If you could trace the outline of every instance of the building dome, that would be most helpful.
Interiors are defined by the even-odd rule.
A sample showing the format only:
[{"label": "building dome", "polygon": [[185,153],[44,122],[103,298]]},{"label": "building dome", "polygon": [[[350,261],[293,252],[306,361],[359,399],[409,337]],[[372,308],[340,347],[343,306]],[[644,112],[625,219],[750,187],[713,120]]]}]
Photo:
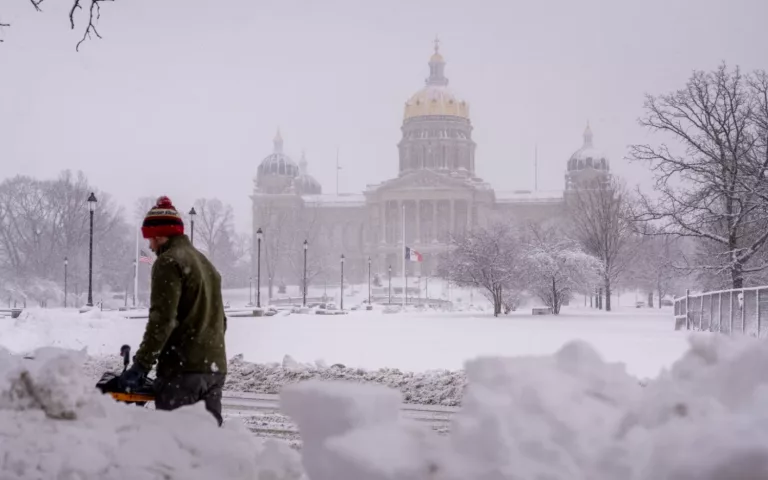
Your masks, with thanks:
[{"label": "building dome", "polygon": [[291,180],[299,174],[299,168],[293,160],[283,152],[283,141],[279,129],[274,139],[274,149],[272,153],[263,159],[258,168],[256,183],[259,188],[267,190],[271,193],[280,193],[285,187],[291,183]]},{"label": "building dome", "polygon": [[609,162],[605,154],[593,146],[593,135],[590,127],[588,123],[583,135],[584,142],[582,147],[572,154],[568,162],[568,172],[580,171],[587,169],[591,169],[608,172],[609,170]]},{"label": "building dome", "polygon": [[438,41],[435,40],[435,51],[429,60],[430,75],[426,82],[426,86],[417,92],[405,103],[404,120],[416,117],[425,116],[448,116],[469,119],[469,106],[466,101],[460,99],[447,87],[448,81],[444,74],[445,62],[439,51]]},{"label": "building dome", "polygon": [[305,153],[302,151],[302,157],[299,164],[299,174],[293,180],[293,188],[295,192],[301,195],[318,195],[322,193],[322,188],[319,182],[311,175],[307,172],[307,163]]}]

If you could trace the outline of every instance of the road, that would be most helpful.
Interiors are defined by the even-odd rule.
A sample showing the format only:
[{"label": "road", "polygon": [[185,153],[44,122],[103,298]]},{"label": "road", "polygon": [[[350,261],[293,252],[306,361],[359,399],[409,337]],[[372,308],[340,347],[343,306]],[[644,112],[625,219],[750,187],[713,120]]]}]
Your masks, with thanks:
[{"label": "road", "polygon": [[[270,394],[258,394],[234,392],[225,392],[222,402],[224,418],[240,418],[256,436],[279,439],[288,442],[297,448],[300,444],[300,438],[297,428],[288,417],[280,413],[279,396]],[[406,420],[421,423],[440,433],[447,433],[452,416],[459,408],[434,405],[401,404],[401,417]]]}]

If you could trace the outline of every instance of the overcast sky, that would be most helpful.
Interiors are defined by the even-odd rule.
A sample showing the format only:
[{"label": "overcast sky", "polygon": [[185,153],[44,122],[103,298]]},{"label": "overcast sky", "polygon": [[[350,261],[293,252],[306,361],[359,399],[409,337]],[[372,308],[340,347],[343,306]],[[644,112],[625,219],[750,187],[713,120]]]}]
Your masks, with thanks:
[{"label": "overcast sky", "polygon": [[38,14],[27,0],[1,0],[0,23],[13,23],[1,32],[0,49],[0,178],[21,174],[52,178],[62,169],[82,170],[97,185],[131,210],[135,197],[169,195],[179,209],[187,210],[194,198],[215,196],[235,206],[238,228],[250,228],[249,196],[259,161],[271,152],[274,133],[280,126],[287,151],[297,162],[304,148],[311,172],[321,183],[325,193],[334,193],[336,146],[340,147],[340,191],[353,192],[397,175],[397,152],[404,102],[425,83],[434,35],[439,35],[451,89],[469,103],[477,150],[477,173],[498,190],[534,189],[534,149],[538,145],[540,190],[560,190],[569,154],[581,146],[584,126],[590,119],[596,143],[611,159],[612,170],[633,183],[650,179],[644,167],[626,163],[627,145],[652,140],[637,124],[645,93],[663,93],[683,86],[693,69],[711,70],[724,60],[747,70],[768,68],[768,0],[528,1],[291,1],[117,0],[103,6],[99,29],[104,38],[87,41],[76,54],[75,46],[85,26],[82,16],[73,32],[66,17],[71,0],[48,0]]}]

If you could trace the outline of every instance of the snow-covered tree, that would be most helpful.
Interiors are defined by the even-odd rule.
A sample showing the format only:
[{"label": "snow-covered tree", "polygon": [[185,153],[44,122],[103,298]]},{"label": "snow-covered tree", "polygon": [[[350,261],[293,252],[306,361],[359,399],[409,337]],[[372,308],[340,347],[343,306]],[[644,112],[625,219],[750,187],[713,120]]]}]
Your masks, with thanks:
[{"label": "snow-covered tree", "polygon": [[631,159],[649,164],[655,176],[655,197],[642,195],[637,218],[653,222],[659,226],[659,233],[694,238],[699,242],[701,254],[692,259],[692,266],[700,272],[726,273],[731,288],[741,288],[751,276],[768,268],[768,257],[763,254],[768,238],[768,73],[759,71],[746,76],[737,69],[730,71],[723,65],[711,72],[695,71],[684,88],[666,95],[647,96],[645,104],[646,115],[640,120],[640,125],[678,141],[678,149],[671,148],[667,145],[631,145]]},{"label": "snow-covered tree", "polygon": [[439,261],[438,274],[442,278],[459,286],[479,288],[494,307],[494,317],[502,313],[506,293],[519,289],[523,271],[522,246],[516,228],[498,223],[485,228],[474,229],[463,236],[451,239],[452,249],[448,252],[441,254]]},{"label": "snow-covered tree", "polygon": [[554,314],[559,314],[562,304],[569,300],[575,292],[586,292],[599,282],[600,274],[604,269],[600,262],[593,256],[584,252],[578,243],[552,230],[541,231],[536,229],[533,236],[533,241],[527,246],[525,254],[526,278],[529,290],[536,294],[545,304],[551,308]]}]

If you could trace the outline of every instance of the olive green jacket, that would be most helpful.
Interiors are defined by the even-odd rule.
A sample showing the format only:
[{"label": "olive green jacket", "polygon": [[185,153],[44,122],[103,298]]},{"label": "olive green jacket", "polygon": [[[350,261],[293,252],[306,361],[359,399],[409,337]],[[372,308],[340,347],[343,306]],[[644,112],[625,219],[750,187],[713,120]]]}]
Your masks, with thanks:
[{"label": "olive green jacket", "polygon": [[149,371],[157,360],[157,377],[167,377],[184,373],[226,373],[227,363],[225,343],[226,319],[222,300],[220,275],[210,261],[193,246],[186,235],[172,237],[158,249],[158,255],[152,267],[149,318],[142,342],[133,360]]}]

